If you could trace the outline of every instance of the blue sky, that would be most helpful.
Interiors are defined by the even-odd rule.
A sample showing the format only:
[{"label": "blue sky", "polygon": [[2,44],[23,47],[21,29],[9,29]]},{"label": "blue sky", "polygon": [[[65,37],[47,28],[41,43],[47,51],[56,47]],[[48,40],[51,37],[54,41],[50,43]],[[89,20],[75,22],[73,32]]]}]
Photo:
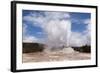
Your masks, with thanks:
[{"label": "blue sky", "polygon": [[85,30],[86,29],[86,25],[83,25],[85,24],[81,21],[87,19],[88,19],[92,18],[91,17],[90,13],[78,13],[72,12],[74,13],[70,13],[71,17],[72,20],[76,19],[78,22],[76,22],[72,21],[72,27],[72,31],[77,31],[81,32]]},{"label": "blue sky", "polygon": [[[22,19],[23,29],[25,28],[25,30],[23,30],[23,38],[27,36],[33,36],[39,39],[47,38],[46,37],[46,33],[45,35],[44,29],[42,25],[46,25],[43,23],[50,23],[48,22],[52,21],[56,22],[56,20],[60,22],[60,21],[64,20],[65,21],[69,20],[71,23],[71,31],[74,32],[80,33],[83,34],[83,32],[87,30],[87,23],[84,21],[89,20],[91,19],[91,15],[90,13],[86,13],[72,12],[64,12],[56,11],[58,12],[48,11],[43,11],[29,10],[24,10],[22,11],[22,15],[23,21]],[[65,31],[64,33],[66,33]]]}]

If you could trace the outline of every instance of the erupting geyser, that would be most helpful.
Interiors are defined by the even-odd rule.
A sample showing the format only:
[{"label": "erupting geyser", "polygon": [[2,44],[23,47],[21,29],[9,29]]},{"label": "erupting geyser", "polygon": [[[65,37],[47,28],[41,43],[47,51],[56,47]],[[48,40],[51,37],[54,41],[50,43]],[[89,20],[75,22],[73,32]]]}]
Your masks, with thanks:
[{"label": "erupting geyser", "polygon": [[[57,19],[50,20],[48,23],[46,29],[45,27],[45,31],[47,35],[47,39],[46,44],[48,46],[44,47],[47,49],[43,50],[46,52],[55,51],[60,51],[68,53],[72,53],[74,51],[70,46],[69,44],[71,32],[71,23],[69,14],[67,14],[67,17],[66,14],[62,15],[64,16],[58,18],[57,16]],[[66,19],[62,19],[65,17],[66,16]],[[61,19],[63,20],[58,20]]]}]

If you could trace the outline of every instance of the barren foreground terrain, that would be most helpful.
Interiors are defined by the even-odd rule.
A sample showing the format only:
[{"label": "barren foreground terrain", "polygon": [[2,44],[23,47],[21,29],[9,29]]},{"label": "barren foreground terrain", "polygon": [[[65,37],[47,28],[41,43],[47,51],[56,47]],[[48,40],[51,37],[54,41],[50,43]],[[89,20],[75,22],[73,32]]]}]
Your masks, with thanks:
[{"label": "barren foreground terrain", "polygon": [[71,53],[57,52],[52,52],[48,53],[42,52],[37,52],[35,53],[23,53],[23,63],[34,62],[45,62],[50,61],[48,62],[53,61],[62,61],[67,60],[65,61],[70,60],[87,60],[91,58],[91,54],[89,53],[81,53],[77,52]]}]

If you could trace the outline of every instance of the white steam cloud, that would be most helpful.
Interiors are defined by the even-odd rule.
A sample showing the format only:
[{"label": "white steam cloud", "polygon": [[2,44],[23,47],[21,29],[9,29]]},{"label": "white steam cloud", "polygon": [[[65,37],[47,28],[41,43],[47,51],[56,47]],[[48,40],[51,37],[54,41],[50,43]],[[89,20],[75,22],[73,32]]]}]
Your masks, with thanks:
[{"label": "white steam cloud", "polygon": [[[57,13],[59,12],[44,12],[45,16],[45,17],[41,15],[34,15],[34,13],[29,14],[31,15],[25,16],[24,15],[23,20],[31,22],[33,22],[34,27],[35,26],[38,26],[42,28],[43,29],[45,34],[46,34],[45,44],[46,44],[51,47],[56,47],[67,46],[65,47],[74,46],[79,46],[88,45],[86,44],[90,45],[90,40],[91,42],[90,37],[90,21],[89,19],[87,20],[82,21],[86,24],[87,24],[87,28],[84,32],[84,36],[82,33],[78,32],[71,32],[71,24],[70,15],[69,13],[61,12]],[[33,38],[29,37],[28,37],[23,40],[23,41],[27,40],[27,41],[31,39],[32,41],[33,39],[33,43],[35,39],[35,42],[40,42],[40,40],[38,40],[38,39],[34,37],[35,38],[31,37]],[[36,24],[35,23],[35,22],[39,24],[38,25]],[[23,31],[26,30],[28,29],[24,29]]]}]

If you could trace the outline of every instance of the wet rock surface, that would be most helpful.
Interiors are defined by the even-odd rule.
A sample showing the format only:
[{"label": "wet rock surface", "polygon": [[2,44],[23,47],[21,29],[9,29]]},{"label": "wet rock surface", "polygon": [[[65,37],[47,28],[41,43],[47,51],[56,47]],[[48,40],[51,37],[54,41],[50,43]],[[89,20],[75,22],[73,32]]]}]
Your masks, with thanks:
[{"label": "wet rock surface", "polygon": [[32,53],[23,53],[22,57],[23,55],[22,59],[23,58],[22,62],[23,60],[23,63],[36,62],[44,62],[57,61],[63,61],[67,60],[65,61],[78,60],[86,60],[91,59],[91,54],[89,53],[81,53],[76,51],[72,53],[67,53],[60,51],[58,52],[47,52],[49,53],[43,52],[38,52],[34,53],[36,52]]}]

